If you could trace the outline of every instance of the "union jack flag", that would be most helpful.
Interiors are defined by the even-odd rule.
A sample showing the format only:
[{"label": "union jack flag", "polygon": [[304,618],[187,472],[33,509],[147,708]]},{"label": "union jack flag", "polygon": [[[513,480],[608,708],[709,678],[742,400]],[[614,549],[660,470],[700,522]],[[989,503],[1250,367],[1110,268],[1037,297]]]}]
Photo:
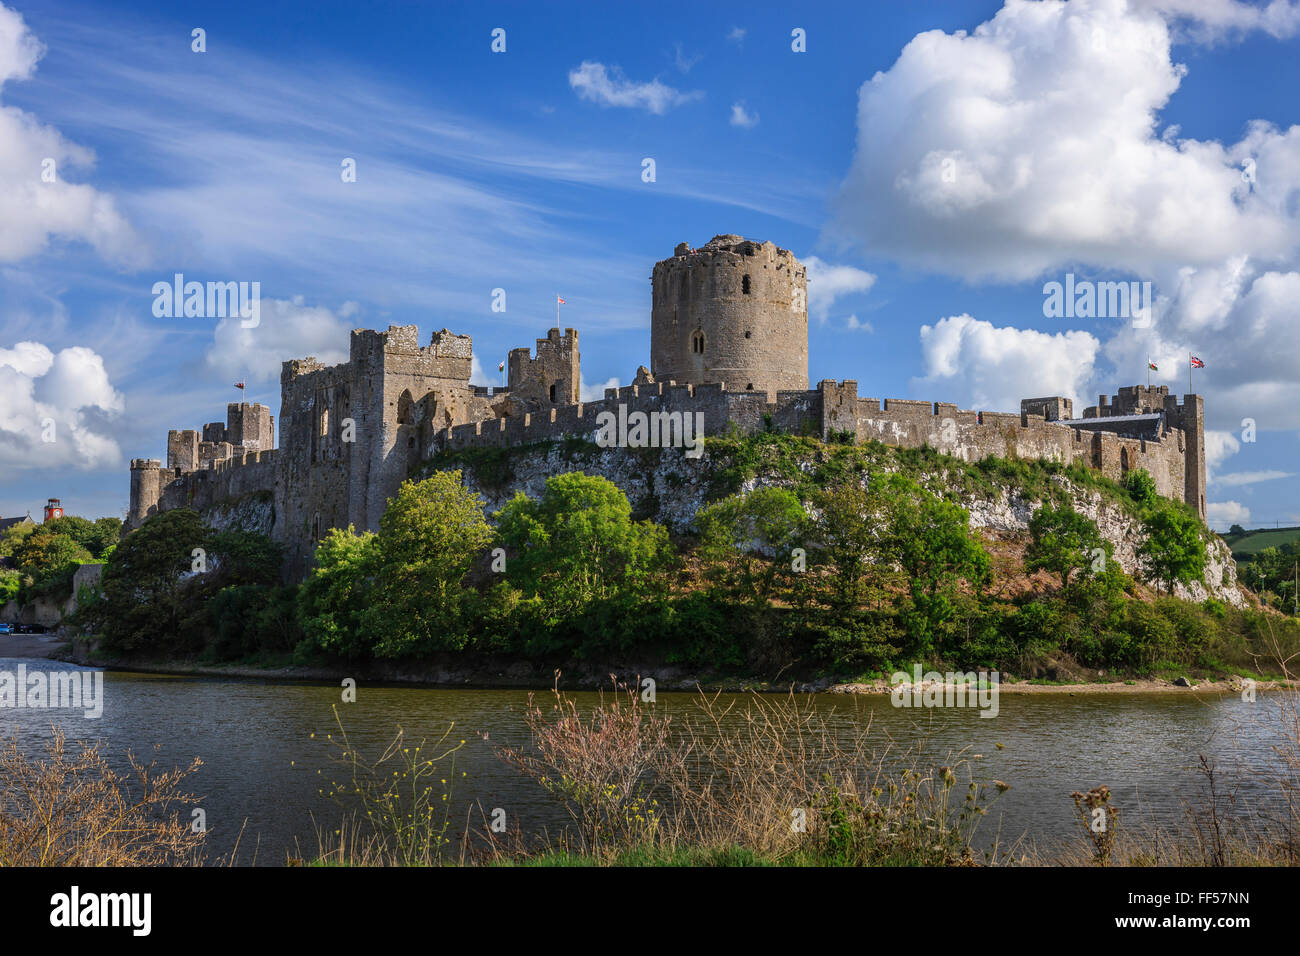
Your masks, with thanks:
[{"label": "union jack flag", "polygon": [[1193,355],[1190,358],[1191,368],[1204,368],[1205,366],[1203,361],[1199,358]]}]

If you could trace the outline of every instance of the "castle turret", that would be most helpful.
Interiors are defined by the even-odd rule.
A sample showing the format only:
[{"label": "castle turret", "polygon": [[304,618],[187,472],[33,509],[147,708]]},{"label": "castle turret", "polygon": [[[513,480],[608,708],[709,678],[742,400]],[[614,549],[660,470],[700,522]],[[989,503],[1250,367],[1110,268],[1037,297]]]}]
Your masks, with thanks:
[{"label": "castle turret", "polygon": [[199,452],[200,436],[197,430],[169,430],[167,446],[167,469],[184,473],[196,470],[199,466]]},{"label": "castle turret", "polygon": [[536,339],[536,357],[531,357],[527,347],[512,349],[508,355],[508,378],[511,397],[534,407],[575,404],[580,399],[580,358],[577,330],[566,328],[562,337],[559,328],[551,328],[546,339]]},{"label": "castle turret", "polygon": [[1206,518],[1206,462],[1204,432],[1204,416],[1203,397],[1193,394],[1183,395],[1182,405],[1178,404],[1176,396],[1170,395],[1164,398],[1164,409],[1166,417],[1173,426],[1182,429],[1185,437],[1185,458],[1184,495],[1186,502],[1196,509],[1202,519]]},{"label": "castle turret", "polygon": [[778,390],[805,390],[809,388],[806,268],[789,252],[769,242],[755,242],[736,235],[720,235],[696,251],[680,243],[673,257],[656,263],[652,277],[652,315],[651,370],[656,380],[691,384],[726,383],[728,390],[766,391],[772,402]]},{"label": "castle turret", "polygon": [[162,486],[161,477],[162,463],[157,459],[132,459],[130,465],[130,502],[127,520],[123,531],[138,528],[148,517],[157,512]]}]

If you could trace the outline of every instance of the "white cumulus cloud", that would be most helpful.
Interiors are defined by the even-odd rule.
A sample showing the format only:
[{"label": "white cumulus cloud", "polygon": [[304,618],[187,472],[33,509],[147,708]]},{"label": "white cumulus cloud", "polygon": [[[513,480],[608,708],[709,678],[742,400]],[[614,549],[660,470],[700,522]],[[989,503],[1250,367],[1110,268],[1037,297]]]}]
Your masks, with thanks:
[{"label": "white cumulus cloud", "polygon": [[[969,32],[927,31],[911,39],[889,70],[878,73],[859,89],[857,155],[839,196],[835,229],[872,251],[961,276],[1028,279],[1075,261],[1148,276],[1189,265],[1218,265],[1234,256],[1273,257],[1289,255],[1300,239],[1291,195],[1300,183],[1300,127],[1283,131],[1262,123],[1251,124],[1243,141],[1230,145],[1161,135],[1159,115],[1187,71],[1170,59],[1170,24],[1156,4],[1136,5],[1123,0],[1072,0],[1068,3],[1009,0],[993,18]],[[1253,184],[1242,173],[1247,160],[1256,163]]]},{"label": "white cumulus cloud", "polygon": [[605,398],[605,389],[610,388],[617,388],[621,386],[618,377],[612,377],[604,382],[590,385],[584,380],[580,382],[580,401],[585,402],[598,401]]},{"label": "white cumulus cloud", "polygon": [[118,466],[123,458],[116,437],[116,423],[124,410],[123,396],[112,387],[101,356],[86,347],[71,347],[55,352],[39,342],[19,342],[11,349],[0,348],[0,457],[8,468],[68,468],[88,470]]},{"label": "white cumulus cloud", "polygon": [[221,319],[214,331],[213,342],[206,354],[206,365],[231,378],[256,382],[278,381],[283,361],[312,356],[327,366],[348,361],[350,333],[354,325],[350,320],[356,311],[355,303],[346,303],[336,311],[322,306],[308,306],[301,295],[290,299],[261,299],[260,323],[253,328],[244,328],[239,316]]},{"label": "white cumulus cloud", "polygon": [[759,116],[756,112],[752,113],[747,111],[743,101],[737,101],[731,106],[730,123],[731,125],[747,129],[755,127],[759,122]]},{"label": "white cumulus cloud", "polygon": [[1002,327],[963,314],[944,318],[932,326],[922,325],[920,335],[926,375],[913,385],[940,386],[946,400],[959,402],[964,407],[994,411],[1018,411],[1021,398],[1061,395],[1073,399],[1077,407],[1082,386],[1090,379],[1100,342],[1088,332],[1072,331],[1050,334],[1034,330]]},{"label": "white cumulus cloud", "polygon": [[[52,239],[84,241],[112,263],[127,267],[142,265],[146,258],[144,244],[118,209],[113,198],[87,185],[68,181],[68,174],[87,170],[94,165],[94,153],[65,139],[58,131],[18,108],[0,104],[0,263],[20,261],[42,251]],[[45,50],[17,12],[0,4],[0,94],[5,84],[30,78]]]},{"label": "white cumulus cloud", "polygon": [[808,308],[810,312],[819,323],[825,322],[836,300],[846,295],[868,292],[877,281],[874,274],[852,266],[828,264],[813,254],[802,259],[807,271]]},{"label": "white cumulus cloud", "polygon": [[1207,523],[1216,530],[1226,530],[1231,524],[1240,524],[1244,526],[1250,521],[1250,508],[1234,500],[1219,502],[1207,502],[1206,508],[1207,514]]}]

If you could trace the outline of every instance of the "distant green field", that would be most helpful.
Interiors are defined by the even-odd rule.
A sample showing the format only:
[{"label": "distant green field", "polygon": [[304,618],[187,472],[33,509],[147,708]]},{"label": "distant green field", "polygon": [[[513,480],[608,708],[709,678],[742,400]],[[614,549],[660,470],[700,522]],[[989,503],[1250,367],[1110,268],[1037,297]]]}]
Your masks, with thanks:
[{"label": "distant green field", "polygon": [[1241,535],[1227,535],[1223,538],[1229,545],[1234,555],[1253,555],[1268,547],[1276,547],[1300,540],[1300,527],[1250,530]]}]

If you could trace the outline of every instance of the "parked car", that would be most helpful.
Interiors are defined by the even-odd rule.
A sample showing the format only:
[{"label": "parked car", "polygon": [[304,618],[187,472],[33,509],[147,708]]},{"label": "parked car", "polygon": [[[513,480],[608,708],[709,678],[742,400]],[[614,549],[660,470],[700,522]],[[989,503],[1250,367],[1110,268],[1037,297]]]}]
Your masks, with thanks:
[{"label": "parked car", "polygon": [[0,622],[0,634],[7,634],[12,633],[12,627],[9,623],[5,622]]}]

